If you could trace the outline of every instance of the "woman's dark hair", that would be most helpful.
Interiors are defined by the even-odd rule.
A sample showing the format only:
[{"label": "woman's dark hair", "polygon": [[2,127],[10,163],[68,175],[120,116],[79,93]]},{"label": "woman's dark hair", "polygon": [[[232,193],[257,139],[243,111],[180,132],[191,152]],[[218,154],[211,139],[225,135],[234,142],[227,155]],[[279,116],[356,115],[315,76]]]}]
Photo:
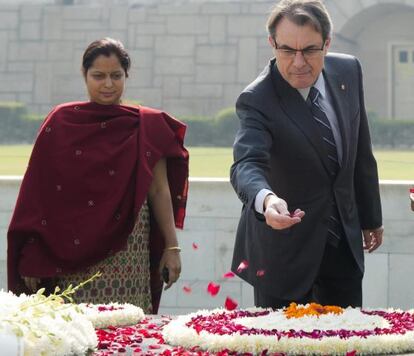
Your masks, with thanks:
[{"label": "woman's dark hair", "polygon": [[103,55],[108,57],[112,54],[116,55],[121,65],[125,72],[126,77],[128,77],[128,71],[130,67],[131,63],[130,58],[123,45],[120,41],[110,38],[102,38],[104,39],[97,40],[91,43],[87,48],[84,53],[82,61],[82,67],[84,75],[86,76],[87,72],[92,65],[95,60],[98,56]]},{"label": "woman's dark hair", "polygon": [[286,18],[297,25],[302,26],[306,24],[311,24],[317,32],[321,33],[323,41],[326,41],[331,36],[332,28],[332,23],[328,12],[321,0],[281,0],[273,9],[271,12],[267,22],[267,29],[270,36],[275,40],[276,34],[276,27],[283,18]]}]

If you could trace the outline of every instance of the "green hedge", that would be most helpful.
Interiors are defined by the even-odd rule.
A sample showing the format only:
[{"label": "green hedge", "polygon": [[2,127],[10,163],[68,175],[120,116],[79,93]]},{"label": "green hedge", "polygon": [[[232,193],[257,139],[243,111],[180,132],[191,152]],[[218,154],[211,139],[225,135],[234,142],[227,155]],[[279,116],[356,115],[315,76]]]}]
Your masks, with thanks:
[{"label": "green hedge", "polygon": [[[187,146],[232,146],[237,131],[239,127],[239,121],[234,108],[230,107],[222,110],[216,114],[214,118],[204,117],[183,118],[182,120],[187,123],[188,127],[186,142]],[[368,110],[368,117],[373,146],[380,148],[414,148],[414,120],[381,119],[375,112]]]},{"label": "green hedge", "polygon": [[0,102],[0,142],[3,144],[32,143],[42,122],[43,118],[37,115],[28,115],[26,106],[22,103],[18,102]]},{"label": "green hedge", "polygon": [[[180,118],[188,125],[186,140],[186,145],[191,146],[208,146],[231,147],[234,141],[235,136],[239,126],[239,121],[233,107],[229,107],[220,111],[213,117],[201,117],[197,116]],[[15,102],[0,102],[0,144],[32,143],[45,116],[29,114],[26,107],[23,103]],[[368,116],[373,146],[388,148],[414,148],[414,120],[407,120],[385,119],[379,118],[375,112],[368,110]]]},{"label": "green hedge", "polygon": [[404,120],[379,118],[375,113],[368,111],[368,115],[371,137],[373,146],[380,148],[414,148],[414,120]]},{"label": "green hedge", "polygon": [[188,125],[186,137],[186,144],[189,146],[208,146],[229,147],[233,145],[234,139],[239,126],[239,121],[235,112],[234,108],[227,108],[220,111],[213,117],[184,117],[180,119]]}]

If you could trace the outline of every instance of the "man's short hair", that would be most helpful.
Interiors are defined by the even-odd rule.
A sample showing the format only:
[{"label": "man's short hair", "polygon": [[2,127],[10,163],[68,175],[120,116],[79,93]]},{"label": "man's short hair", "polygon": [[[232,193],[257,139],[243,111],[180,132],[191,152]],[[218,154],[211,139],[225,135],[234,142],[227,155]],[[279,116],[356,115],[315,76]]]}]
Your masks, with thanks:
[{"label": "man's short hair", "polygon": [[283,18],[286,18],[297,25],[302,26],[309,24],[313,26],[317,32],[321,33],[324,42],[331,36],[332,24],[330,16],[321,0],[281,0],[272,10],[269,16],[266,24],[269,35],[274,39],[276,35],[276,27]]}]

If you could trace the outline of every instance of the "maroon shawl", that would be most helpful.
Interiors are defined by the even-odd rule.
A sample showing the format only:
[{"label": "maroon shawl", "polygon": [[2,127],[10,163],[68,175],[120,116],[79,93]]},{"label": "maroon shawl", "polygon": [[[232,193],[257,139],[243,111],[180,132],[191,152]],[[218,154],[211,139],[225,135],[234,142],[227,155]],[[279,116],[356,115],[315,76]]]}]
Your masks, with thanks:
[{"label": "maroon shawl", "polygon": [[[186,126],[162,112],[149,108],[120,105],[104,105],[88,102],[76,102],[57,106],[47,117],[40,130],[22,183],[8,234],[8,287],[13,293],[27,292],[21,279],[20,275],[43,278],[48,278],[74,272],[96,263],[124,247],[139,211],[146,198],[153,176],[152,170],[159,159],[166,157],[168,177],[171,193],[176,227],[183,228],[188,185],[188,153],[183,145]],[[162,288],[158,271],[164,240],[155,221],[151,219],[150,241],[151,285],[154,312],[157,311]]]}]

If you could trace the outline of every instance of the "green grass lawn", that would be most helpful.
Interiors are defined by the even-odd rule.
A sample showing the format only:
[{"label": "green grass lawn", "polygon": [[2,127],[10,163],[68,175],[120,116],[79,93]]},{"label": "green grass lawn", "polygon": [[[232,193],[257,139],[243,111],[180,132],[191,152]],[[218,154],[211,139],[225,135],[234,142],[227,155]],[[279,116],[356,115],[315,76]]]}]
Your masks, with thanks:
[{"label": "green grass lawn", "polygon": [[[195,147],[190,147],[190,177],[228,177],[229,173],[229,169],[232,162],[232,152],[231,148]],[[379,150],[374,153],[378,163],[380,179],[393,180],[414,180],[414,150],[410,151],[387,151]],[[14,145],[12,146],[0,146],[0,175],[22,175],[25,170],[31,150],[31,145]]]}]

